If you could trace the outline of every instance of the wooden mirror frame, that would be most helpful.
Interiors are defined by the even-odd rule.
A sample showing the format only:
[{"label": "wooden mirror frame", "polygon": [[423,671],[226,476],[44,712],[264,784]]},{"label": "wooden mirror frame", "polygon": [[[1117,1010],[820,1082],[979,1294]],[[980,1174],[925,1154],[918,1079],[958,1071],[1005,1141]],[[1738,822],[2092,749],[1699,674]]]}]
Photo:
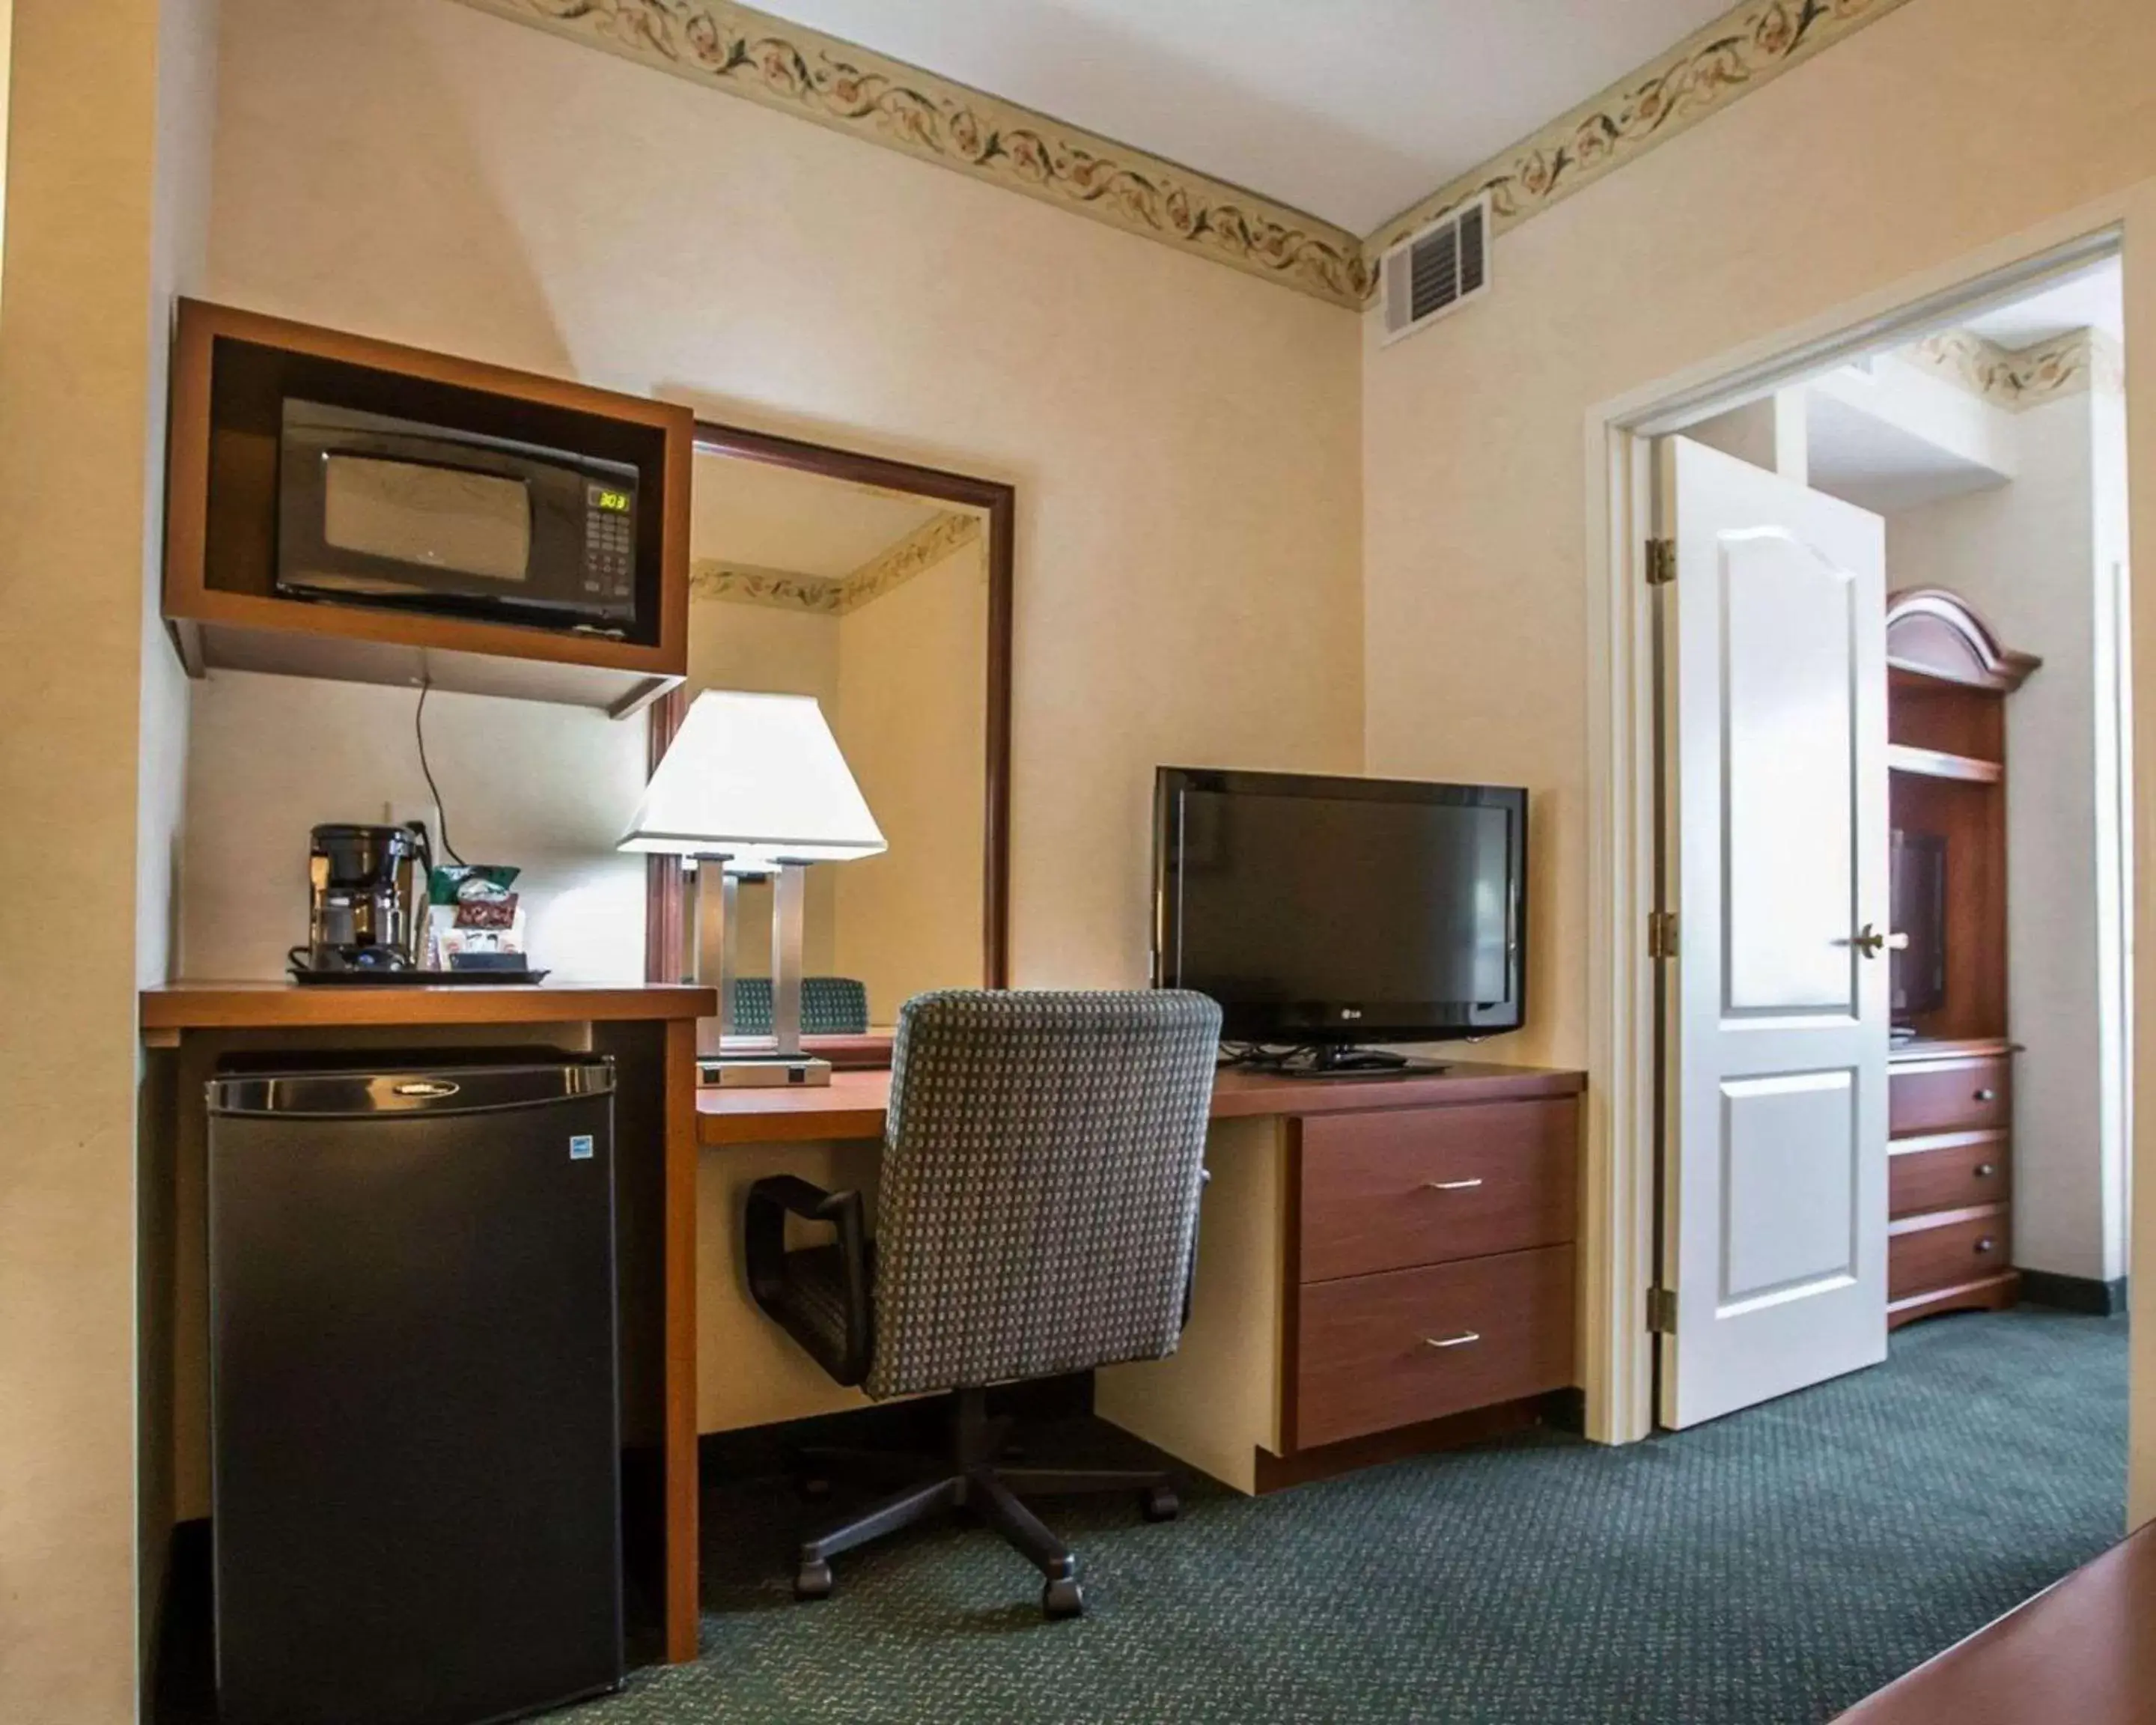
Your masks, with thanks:
[{"label": "wooden mirror frame", "polygon": [[[847,482],[905,492],[987,512],[988,602],[984,725],[986,747],[983,869],[983,978],[986,988],[1008,987],[1008,907],[1012,608],[1015,490],[1007,484],[767,434],[699,420],[695,428],[694,452],[756,460]],[[677,981],[686,898],[682,868],[675,857],[647,856],[646,979],[654,983]],[[686,712],[686,683],[676,686],[649,708],[648,763],[654,771]],[[806,1041],[857,1042],[861,1039],[810,1039]],[[871,1050],[856,1063],[873,1061]]]}]

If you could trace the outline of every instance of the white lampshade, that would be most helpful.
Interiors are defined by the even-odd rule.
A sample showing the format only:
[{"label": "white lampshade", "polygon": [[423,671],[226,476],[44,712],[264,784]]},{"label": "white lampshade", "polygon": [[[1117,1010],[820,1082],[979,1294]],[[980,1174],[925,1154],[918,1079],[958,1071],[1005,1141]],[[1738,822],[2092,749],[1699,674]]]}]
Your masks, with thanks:
[{"label": "white lampshade", "polygon": [[843,860],[879,854],[887,847],[815,700],[804,696],[711,690],[698,695],[653,777],[619,848],[623,850],[698,855],[753,855],[771,863]]}]

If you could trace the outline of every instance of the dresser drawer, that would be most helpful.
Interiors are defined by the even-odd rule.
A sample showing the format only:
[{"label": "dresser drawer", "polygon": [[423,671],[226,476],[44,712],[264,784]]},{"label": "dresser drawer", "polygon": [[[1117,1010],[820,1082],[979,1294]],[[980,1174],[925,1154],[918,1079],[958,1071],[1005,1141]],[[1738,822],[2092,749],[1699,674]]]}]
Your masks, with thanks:
[{"label": "dresser drawer", "polygon": [[1942,1135],[1927,1148],[1892,1150],[1889,1163],[1890,1217],[1902,1218],[1928,1211],[1962,1209],[2005,1201],[2010,1192],[2010,1141],[2003,1132],[1985,1131]]},{"label": "dresser drawer", "polygon": [[2005,1126],[2010,1119],[2010,1075],[2008,1058],[1998,1055],[1889,1068],[1890,1134],[1896,1137],[1955,1130]]},{"label": "dresser drawer", "polygon": [[1890,1234],[1888,1299],[1894,1301],[1933,1290],[1958,1286],[2006,1271],[2012,1263],[2009,1210],[2004,1204],[1990,1210]]},{"label": "dresser drawer", "polygon": [[1300,1280],[1311,1282],[1570,1242],[1576,1232],[1578,1120],[1577,1099],[1564,1098],[1321,1117],[1301,1122]]},{"label": "dresser drawer", "polygon": [[1298,1449],[1322,1445],[1566,1387],[1573,1380],[1574,1257],[1567,1245],[1309,1285],[1300,1289],[1294,1377],[1293,1441]]}]

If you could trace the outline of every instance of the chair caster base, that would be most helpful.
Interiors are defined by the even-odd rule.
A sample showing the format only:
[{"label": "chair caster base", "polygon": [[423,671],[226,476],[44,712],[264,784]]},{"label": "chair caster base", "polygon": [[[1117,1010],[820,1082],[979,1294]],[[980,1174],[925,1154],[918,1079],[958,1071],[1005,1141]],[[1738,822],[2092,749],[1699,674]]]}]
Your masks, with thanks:
[{"label": "chair caster base", "polygon": [[1150,1487],[1142,1495],[1141,1507],[1144,1520],[1156,1523],[1173,1521],[1178,1517],[1181,1506],[1178,1495],[1172,1486],[1161,1485]]},{"label": "chair caster base", "polygon": [[1078,1617],[1083,1614],[1084,1604],[1082,1590],[1075,1578],[1056,1578],[1045,1582],[1042,1593],[1042,1608],[1044,1617],[1050,1621]]},{"label": "chair caster base", "polygon": [[799,1566],[793,1584],[793,1594],[797,1601],[809,1602],[829,1598],[834,1583],[829,1561],[812,1559],[803,1561]]}]

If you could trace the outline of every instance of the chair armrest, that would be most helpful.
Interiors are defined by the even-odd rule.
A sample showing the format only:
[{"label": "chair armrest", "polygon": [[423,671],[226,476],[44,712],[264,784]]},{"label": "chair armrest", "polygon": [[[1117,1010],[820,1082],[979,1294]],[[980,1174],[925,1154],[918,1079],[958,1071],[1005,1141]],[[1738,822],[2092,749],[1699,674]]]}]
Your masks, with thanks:
[{"label": "chair armrest", "polygon": [[[750,1189],[744,1221],[744,1260],[750,1291],[757,1303],[842,1384],[858,1384],[866,1377],[873,1338],[871,1278],[863,1198],[859,1190],[828,1191],[796,1176],[783,1175],[760,1178]],[[834,1350],[827,1332],[807,1320],[791,1286],[785,1241],[785,1218],[788,1214],[829,1224],[836,1230],[844,1300],[844,1338]]]}]

